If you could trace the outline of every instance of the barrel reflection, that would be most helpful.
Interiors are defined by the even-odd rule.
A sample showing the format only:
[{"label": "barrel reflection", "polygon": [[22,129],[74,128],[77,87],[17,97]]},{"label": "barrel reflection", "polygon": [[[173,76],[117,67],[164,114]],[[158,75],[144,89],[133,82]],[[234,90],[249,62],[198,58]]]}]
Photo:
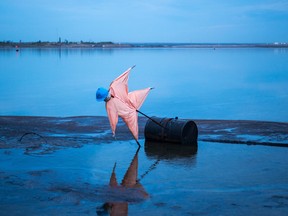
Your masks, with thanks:
[{"label": "barrel reflection", "polygon": [[164,159],[172,161],[178,159],[187,159],[191,158],[195,159],[198,149],[198,147],[197,143],[194,145],[179,145],[172,143],[165,142],[147,141],[146,139],[145,144],[145,152],[148,158],[156,159]]}]

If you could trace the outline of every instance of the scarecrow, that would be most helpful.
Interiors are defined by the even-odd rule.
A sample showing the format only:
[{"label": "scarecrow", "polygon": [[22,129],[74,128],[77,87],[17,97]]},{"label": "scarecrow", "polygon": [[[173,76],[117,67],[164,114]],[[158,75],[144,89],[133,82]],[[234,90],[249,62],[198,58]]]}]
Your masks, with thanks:
[{"label": "scarecrow", "polygon": [[96,95],[96,101],[106,101],[106,109],[108,116],[113,135],[115,137],[116,126],[118,122],[118,116],[120,116],[126,124],[131,132],[138,145],[140,146],[138,139],[138,112],[148,117],[143,113],[139,111],[139,110],[146,98],[152,88],[149,87],[141,90],[131,91],[133,92],[128,92],[128,80],[130,72],[135,66],[131,67],[113,81],[110,85],[109,90],[102,88],[98,88]]}]

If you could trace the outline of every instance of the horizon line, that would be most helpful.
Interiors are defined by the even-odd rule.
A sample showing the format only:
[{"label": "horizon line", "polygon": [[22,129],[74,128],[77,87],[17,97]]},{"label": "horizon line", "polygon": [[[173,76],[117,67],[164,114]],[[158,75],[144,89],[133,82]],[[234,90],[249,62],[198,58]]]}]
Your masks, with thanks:
[{"label": "horizon line", "polygon": [[0,43],[61,43],[65,44],[70,43],[93,43],[97,44],[101,43],[106,44],[288,44],[288,40],[287,42],[273,41],[275,42],[122,42],[104,41],[82,41],[84,40],[76,41],[69,41],[65,39],[65,40],[62,41],[61,39],[57,41],[42,40],[30,41],[25,41],[19,40],[18,42],[11,40],[4,40],[0,41]]}]

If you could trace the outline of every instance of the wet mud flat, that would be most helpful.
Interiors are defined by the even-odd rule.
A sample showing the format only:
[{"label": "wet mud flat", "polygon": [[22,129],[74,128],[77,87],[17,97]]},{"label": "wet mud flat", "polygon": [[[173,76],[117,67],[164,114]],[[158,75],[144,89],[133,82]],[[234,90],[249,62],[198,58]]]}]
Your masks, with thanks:
[{"label": "wet mud flat", "polygon": [[[95,143],[110,142],[117,140],[131,140],[132,137],[125,124],[120,120],[118,124],[115,138],[112,137],[109,122],[107,117],[93,117],[89,116],[69,117],[42,117],[10,116],[2,116],[0,119],[0,148],[21,148],[34,149],[46,147],[47,151],[67,146],[78,147],[91,142]],[[198,141],[236,144],[259,145],[267,145],[288,147],[288,123],[276,122],[255,121],[217,120],[194,120],[197,125],[199,133]],[[147,118],[139,118],[139,133],[140,139],[144,138],[144,130]]]},{"label": "wet mud flat", "polygon": [[198,148],[173,145],[156,147],[146,144],[143,133],[146,122],[145,118],[139,118],[140,150],[123,122],[119,122],[116,138],[112,137],[107,117],[82,116],[78,117],[43,117],[1,116],[0,121],[0,215],[101,215],[119,213],[123,215],[249,215],[288,215],[288,147],[288,124],[276,122],[207,120],[195,120],[199,131]]}]

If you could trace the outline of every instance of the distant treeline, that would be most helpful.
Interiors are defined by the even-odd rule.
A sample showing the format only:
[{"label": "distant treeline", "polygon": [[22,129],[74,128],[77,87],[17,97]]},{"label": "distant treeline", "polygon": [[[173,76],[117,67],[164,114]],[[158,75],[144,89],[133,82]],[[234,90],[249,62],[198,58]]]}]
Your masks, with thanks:
[{"label": "distant treeline", "polygon": [[47,47],[48,48],[67,47],[76,47],[74,48],[81,47],[85,47],[89,48],[98,47],[104,48],[102,47],[115,47],[120,46],[120,44],[116,44],[112,42],[86,42],[82,41],[78,42],[69,42],[66,40],[63,42],[58,42],[40,41],[40,40],[36,42],[14,42],[8,41],[0,42],[0,47],[21,48],[32,48],[34,47],[39,48],[43,48]]},{"label": "distant treeline", "polygon": [[212,49],[221,48],[279,48],[288,48],[288,43],[277,43],[279,42],[271,43],[114,43],[109,41],[107,42],[86,42],[82,41],[78,42],[68,42],[67,40],[63,41],[60,40],[57,42],[40,41],[40,40],[36,42],[18,42],[6,41],[0,42],[0,48],[14,48],[18,49],[23,48],[214,48]]}]

